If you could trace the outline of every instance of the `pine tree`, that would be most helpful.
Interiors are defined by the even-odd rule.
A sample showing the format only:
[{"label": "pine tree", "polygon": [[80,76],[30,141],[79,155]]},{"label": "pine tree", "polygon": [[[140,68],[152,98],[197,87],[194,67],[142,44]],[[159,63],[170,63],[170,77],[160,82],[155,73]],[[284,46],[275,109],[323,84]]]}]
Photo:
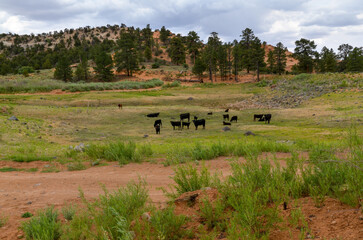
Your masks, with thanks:
[{"label": "pine tree", "polygon": [[267,68],[269,73],[275,73],[275,69],[276,65],[274,56],[273,51],[269,50],[267,57],[268,57],[267,60],[268,67]]},{"label": "pine tree", "polygon": [[206,65],[209,72],[209,78],[213,83],[213,72],[215,76],[216,79],[216,75],[218,68],[218,50],[221,45],[221,42],[218,36],[218,33],[214,32],[212,32],[204,49],[203,54],[203,59]]},{"label": "pine tree", "polygon": [[254,64],[253,62],[252,55],[252,43],[256,37],[255,36],[252,30],[253,29],[247,28],[246,29],[242,31],[242,36],[241,34],[242,39],[240,45],[241,43],[241,55],[242,59],[241,63],[242,67],[246,69],[248,74],[250,71],[250,70]]},{"label": "pine tree", "polygon": [[349,55],[347,59],[347,62],[346,71],[353,72],[362,72],[363,70],[363,51],[362,47],[358,48],[359,47],[355,47]]},{"label": "pine tree", "polygon": [[285,72],[287,59],[286,53],[287,49],[281,42],[279,42],[274,49],[273,52],[275,62],[275,66],[274,71],[275,72],[280,75]]},{"label": "pine tree", "polygon": [[194,63],[197,56],[199,55],[200,49],[202,46],[202,41],[201,43],[200,38],[198,35],[195,31],[190,31],[188,34],[188,36],[186,38],[187,43],[186,46],[190,55],[192,62],[193,63]]},{"label": "pine tree", "polygon": [[297,69],[301,72],[311,73],[314,69],[314,62],[313,58],[316,54],[316,51],[313,51],[316,49],[316,45],[314,42],[307,39],[302,38],[299,40],[295,41],[296,48],[294,50],[294,55],[293,53],[294,58],[298,60],[299,62],[297,66]]},{"label": "pine tree", "polygon": [[94,62],[95,60],[96,67],[94,67],[94,69],[96,73],[96,77],[101,80],[104,81],[110,81],[112,80],[114,75],[113,74],[112,70],[113,66],[113,62],[111,56],[109,55],[105,52],[101,50],[98,50],[98,52],[96,56]]},{"label": "pine tree", "polygon": [[127,76],[132,76],[133,72],[138,70],[139,68],[139,54],[137,50],[136,43],[137,40],[133,30],[122,31],[120,35],[120,39],[117,41],[118,47],[120,50],[115,55],[115,63],[118,72],[124,70],[126,70],[127,74]]},{"label": "pine tree", "polygon": [[181,38],[179,35],[177,35],[171,39],[169,48],[168,49],[168,54],[171,59],[172,63],[177,64],[177,65],[185,63],[185,48]]},{"label": "pine tree", "polygon": [[70,63],[67,56],[66,55],[64,52],[57,62],[54,74],[54,78],[62,80],[66,82],[71,80],[72,78],[72,70],[70,66]]},{"label": "pine tree", "polygon": [[170,35],[170,31],[165,28],[165,26],[162,26],[161,30],[160,31],[160,39],[162,43],[163,41],[164,45],[167,41]]},{"label": "pine tree", "polygon": [[203,74],[207,67],[203,60],[201,58],[197,58],[194,65],[192,69],[192,73],[198,76],[198,78],[202,81]]},{"label": "pine tree", "polygon": [[233,48],[232,52],[233,56],[233,70],[235,77],[235,81],[238,82],[238,73],[241,69],[241,44],[236,40],[234,40],[233,43]]}]

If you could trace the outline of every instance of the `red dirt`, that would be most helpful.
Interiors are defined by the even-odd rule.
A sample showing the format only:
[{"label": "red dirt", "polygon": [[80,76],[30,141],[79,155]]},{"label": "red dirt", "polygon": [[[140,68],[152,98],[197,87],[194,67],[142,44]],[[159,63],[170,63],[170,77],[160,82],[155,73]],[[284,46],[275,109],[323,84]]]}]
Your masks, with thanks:
[{"label": "red dirt", "polygon": [[[105,185],[107,189],[112,190],[122,187],[133,180],[137,181],[139,177],[145,178],[148,185],[149,193],[152,203],[158,206],[165,206],[166,198],[159,188],[172,185],[173,167],[165,167],[158,163],[129,164],[120,168],[116,162],[112,162],[107,166],[92,167],[83,171],[66,172],[66,166],[56,165],[62,171],[58,173],[24,172],[8,172],[0,173],[0,216],[8,216],[8,221],[0,230],[0,239],[15,239],[23,234],[18,228],[25,219],[20,218],[23,213],[28,212],[35,214],[37,210],[53,205],[58,209],[67,204],[80,202],[79,188],[83,189],[86,199],[94,199],[103,193],[100,183]],[[316,208],[310,198],[300,199],[302,211],[314,236],[324,237],[328,239],[339,236],[343,239],[363,239],[363,218],[362,211],[343,205],[339,201],[328,198],[322,208]],[[188,224],[189,228],[196,229],[201,225],[202,220],[198,217],[199,205],[197,204],[191,207],[181,201],[176,203],[176,213],[193,216]],[[206,166],[213,171],[219,171],[225,177],[231,174],[230,161],[225,156],[217,159],[206,162]],[[5,161],[0,161],[0,168],[7,167],[27,169],[31,168],[46,169],[49,163],[43,162],[20,163]],[[215,189],[208,189],[203,191],[198,191],[197,203],[207,196],[213,203],[219,194]],[[271,233],[271,239],[281,240],[290,239],[288,231],[276,230]],[[280,160],[281,166],[286,166],[285,160],[291,156],[285,153],[276,153],[276,158]],[[280,214],[285,218],[290,214],[291,206]],[[292,229],[293,239],[297,239],[299,229]],[[268,157],[271,159],[272,154],[263,153],[260,158]],[[194,193],[185,193],[182,197]],[[221,239],[225,236],[221,234]]]}]

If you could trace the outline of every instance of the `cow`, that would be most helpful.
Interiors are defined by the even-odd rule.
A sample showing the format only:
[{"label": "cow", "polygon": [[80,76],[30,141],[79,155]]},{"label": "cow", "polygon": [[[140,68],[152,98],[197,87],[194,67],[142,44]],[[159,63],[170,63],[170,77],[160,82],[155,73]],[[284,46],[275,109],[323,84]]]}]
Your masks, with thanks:
[{"label": "cow", "polygon": [[254,120],[255,122],[258,117],[259,121],[261,121],[261,119],[262,119],[264,114],[254,114]]},{"label": "cow", "polygon": [[172,126],[173,126],[173,130],[175,130],[175,127],[178,127],[180,130],[181,126],[181,121],[170,121]]},{"label": "cow", "polygon": [[160,125],[158,124],[154,126],[155,130],[156,130],[156,134],[160,134]]},{"label": "cow", "polygon": [[183,119],[188,119],[188,122],[190,122],[190,113],[183,113],[181,114],[180,115],[180,120],[183,121]]},{"label": "cow", "polygon": [[118,108],[121,109],[122,109],[122,104],[118,104]]},{"label": "cow", "polygon": [[189,130],[190,123],[191,122],[182,122],[182,129],[183,129],[185,125]]},{"label": "cow", "polygon": [[229,112],[229,109],[226,109],[225,112]]},{"label": "cow", "polygon": [[270,122],[272,115],[270,114],[264,114],[263,119],[265,122],[266,123],[267,121],[269,125],[270,123]]},{"label": "cow", "polygon": [[161,119],[157,119],[159,120],[155,120],[154,124],[154,128],[156,125],[160,125],[160,128],[162,126],[162,122]]},{"label": "cow", "polygon": [[151,118],[154,117],[158,117],[160,113],[149,113],[151,114],[147,114],[146,116]]},{"label": "cow", "polygon": [[227,122],[223,121],[223,125],[231,125],[231,122]]},{"label": "cow", "polygon": [[229,122],[229,114],[223,114],[223,120],[227,119]]},{"label": "cow", "polygon": [[198,120],[198,117],[196,116],[194,116],[194,120]]},{"label": "cow", "polygon": [[232,116],[230,120],[230,122],[234,121],[237,122],[238,117],[236,116]]},{"label": "cow", "polygon": [[199,125],[203,126],[203,129],[205,129],[205,119],[201,119],[199,120],[193,120],[193,122],[196,128],[197,131],[198,127],[199,126],[201,126]]},{"label": "cow", "polygon": [[208,112],[207,115],[213,115],[213,112]]}]

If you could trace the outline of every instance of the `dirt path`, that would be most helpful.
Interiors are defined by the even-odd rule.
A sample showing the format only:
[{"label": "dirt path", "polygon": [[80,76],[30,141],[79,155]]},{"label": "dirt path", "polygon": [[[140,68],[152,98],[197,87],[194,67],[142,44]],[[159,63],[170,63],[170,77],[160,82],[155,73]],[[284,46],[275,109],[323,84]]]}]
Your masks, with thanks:
[{"label": "dirt path", "polygon": [[[139,176],[145,178],[148,184],[150,197],[153,203],[157,205],[165,203],[166,199],[162,192],[158,188],[167,186],[172,183],[173,167],[165,167],[160,164],[145,163],[139,164],[129,164],[120,168],[116,163],[111,163],[107,166],[97,167],[93,167],[83,171],[51,173],[44,173],[12,172],[0,173],[0,214],[7,216],[9,220],[5,226],[1,228],[0,235],[0,239],[16,239],[18,235],[22,235],[18,228],[23,220],[20,216],[26,212],[36,213],[37,210],[53,204],[56,207],[60,207],[68,203],[79,201],[79,187],[83,190],[86,198],[90,199],[98,197],[98,195],[103,193],[100,184],[104,184],[108,190],[113,190],[125,185],[132,180],[138,181]],[[228,161],[224,157],[219,159],[208,161],[207,166],[212,170],[222,171],[224,176],[230,174],[230,166]]]}]

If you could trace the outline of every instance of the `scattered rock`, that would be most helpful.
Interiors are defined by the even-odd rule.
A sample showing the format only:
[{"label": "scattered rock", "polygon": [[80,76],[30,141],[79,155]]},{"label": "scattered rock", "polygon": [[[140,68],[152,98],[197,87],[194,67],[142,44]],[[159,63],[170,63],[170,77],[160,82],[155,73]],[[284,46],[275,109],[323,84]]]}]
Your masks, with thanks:
[{"label": "scattered rock", "polygon": [[227,127],[222,128],[222,130],[226,132],[226,131],[230,131],[232,129],[230,128],[226,126]]},{"label": "scattered rock", "polygon": [[150,137],[148,136],[150,135],[146,134],[142,137],[145,138]]},{"label": "scattered rock", "polygon": [[335,220],[330,223],[333,225],[335,225],[337,222]]},{"label": "scattered rock", "polygon": [[247,131],[243,134],[246,136],[250,136],[250,135],[254,136],[257,134],[254,134],[254,133],[250,131]]},{"label": "scattered rock", "polygon": [[13,116],[11,117],[7,120],[15,121],[19,121],[19,119],[17,117]]},{"label": "scattered rock", "polygon": [[315,116],[317,114],[312,114],[312,116]]},{"label": "scattered rock", "polygon": [[201,190],[211,190],[213,188],[209,187],[203,187],[205,188],[201,188]]},{"label": "scattered rock", "polygon": [[186,100],[194,100],[194,98],[192,97],[190,97]]},{"label": "scattered rock", "polygon": [[83,152],[85,148],[85,147],[84,143],[80,143],[79,145],[74,147],[75,152],[76,151]]},{"label": "scattered rock", "polygon": [[27,202],[27,205],[31,205],[32,203],[32,201]]},{"label": "scattered rock", "polygon": [[36,183],[38,184],[34,184],[34,186],[40,186],[42,184],[40,183]]},{"label": "scattered rock", "polygon": [[27,123],[25,122],[20,123],[23,125],[27,125]]},{"label": "scattered rock", "polygon": [[315,215],[309,215],[309,218],[311,218],[315,217]]},{"label": "scattered rock", "polygon": [[145,220],[149,221],[150,222],[151,221],[151,217],[149,213],[148,212],[144,212],[142,215],[142,219]]}]

